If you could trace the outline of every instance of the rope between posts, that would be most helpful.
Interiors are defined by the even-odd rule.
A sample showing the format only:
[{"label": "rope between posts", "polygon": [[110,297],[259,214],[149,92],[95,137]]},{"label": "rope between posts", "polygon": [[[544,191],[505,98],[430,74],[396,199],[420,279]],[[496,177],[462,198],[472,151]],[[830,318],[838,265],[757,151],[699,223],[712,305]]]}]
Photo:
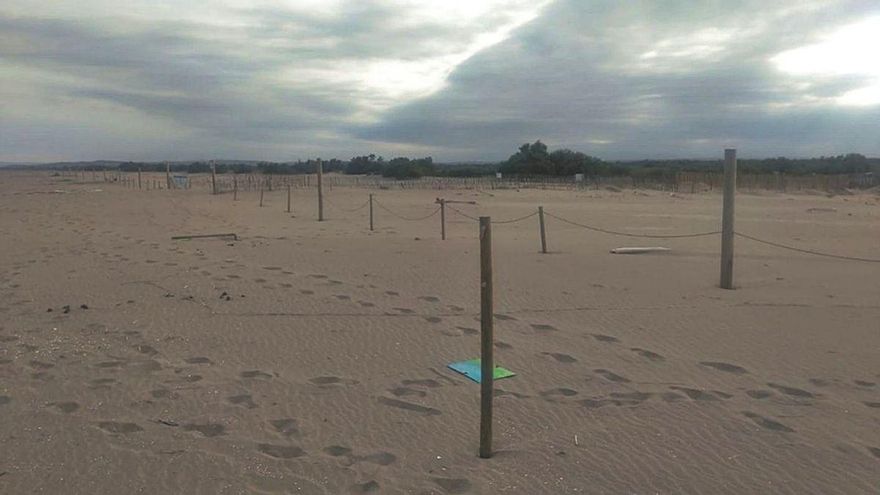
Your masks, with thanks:
[{"label": "rope between posts", "polygon": [[369,205],[369,200],[357,207],[353,209],[342,208],[336,205],[329,200],[325,199],[328,204],[334,208],[341,211],[351,213],[359,211],[363,209]]},{"label": "rope between posts", "polygon": [[880,263],[880,259],[863,258],[832,254],[805,249],[786,245],[764,240],[735,231],[735,235],[755,242],[779,248],[807,254],[845,260],[876,263]]},{"label": "rope between posts", "polygon": [[434,211],[427,215],[422,217],[413,218],[407,217],[400,215],[386,207],[381,203],[374,198],[374,203],[380,208],[395,217],[407,221],[420,221],[425,220],[434,216],[442,209],[438,206]]},{"label": "rope between posts", "polygon": [[611,235],[615,235],[627,237],[642,238],[664,239],[687,238],[692,238],[718,235],[722,231],[715,231],[687,234],[674,234],[670,235],[654,234],[638,234],[615,231],[610,230],[575,222],[553,214],[545,210],[545,215],[553,218],[568,224],[586,229]]},{"label": "rope between posts", "polygon": [[515,223],[526,220],[535,216],[539,213],[537,211],[530,214],[517,218],[508,220],[500,221],[492,221],[493,225],[496,224],[510,224]]},{"label": "rope between posts", "polygon": [[446,204],[446,208],[447,208],[456,213],[464,217],[474,221],[479,221],[479,218],[469,215],[456,208]]}]

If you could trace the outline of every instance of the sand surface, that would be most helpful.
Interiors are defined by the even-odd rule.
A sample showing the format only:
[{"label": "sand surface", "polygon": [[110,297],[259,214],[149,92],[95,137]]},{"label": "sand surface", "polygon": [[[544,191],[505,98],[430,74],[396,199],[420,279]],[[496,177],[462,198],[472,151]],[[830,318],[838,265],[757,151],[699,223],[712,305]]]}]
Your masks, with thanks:
[{"label": "sand surface", "polygon": [[[301,493],[306,494],[771,493],[872,494],[880,492],[880,264],[813,257],[737,239],[735,292],[718,289],[719,236],[658,241],[615,237],[547,219],[550,254],[540,254],[537,219],[495,226],[496,361],[518,375],[496,383],[495,458],[478,459],[479,386],[445,367],[449,362],[479,357],[478,239],[476,222],[449,211],[447,241],[439,240],[439,214],[421,222],[399,220],[377,205],[375,232],[369,233],[366,208],[355,211],[373,191],[382,205],[402,216],[428,216],[436,196],[480,203],[455,206],[469,215],[488,214],[498,221],[530,214],[539,205],[570,220],[628,232],[671,234],[719,229],[721,197],[716,194],[679,195],[650,191],[426,191],[335,189],[328,192],[327,222],[315,222],[315,191],[294,190],[294,215],[287,214],[284,191],[267,192],[263,209],[255,192],[213,196],[204,191],[133,191],[112,183],[77,184],[43,174],[2,173],[0,185],[0,493],[164,494]],[[773,241],[851,256],[880,258],[880,201],[873,195],[827,197],[770,194],[738,196],[736,229]],[[173,234],[236,232],[241,240],[171,241]],[[671,252],[622,257],[608,251],[621,246],[665,246]]]}]

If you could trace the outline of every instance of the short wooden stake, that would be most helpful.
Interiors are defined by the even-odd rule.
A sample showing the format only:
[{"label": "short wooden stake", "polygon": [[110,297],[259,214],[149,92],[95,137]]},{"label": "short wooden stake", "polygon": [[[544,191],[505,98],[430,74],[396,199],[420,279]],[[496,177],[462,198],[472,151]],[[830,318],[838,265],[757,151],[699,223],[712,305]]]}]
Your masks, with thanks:
[{"label": "short wooden stake", "polygon": [[547,253],[547,245],[546,238],[545,221],[543,205],[538,207],[540,230],[540,234],[542,251],[543,255]]},{"label": "short wooden stake", "polygon": [[170,172],[170,162],[165,161],[166,171],[166,189],[171,189],[172,187],[172,182]]},{"label": "short wooden stake", "polygon": [[485,458],[492,458],[492,430],[494,371],[493,341],[494,321],[492,250],[491,235],[491,217],[479,217],[480,257],[481,305],[481,378],[480,457]]},{"label": "short wooden stake", "polygon": [[287,188],[287,212],[291,214],[291,187],[288,183]]},{"label": "short wooden stake", "polygon": [[720,287],[726,289],[733,289],[734,227],[737,158],[735,149],[725,149],[723,197],[722,230],[721,264]]},{"label": "short wooden stake", "polygon": [[318,220],[319,222],[324,220],[323,209],[323,167],[322,162],[319,158],[317,161],[317,177],[318,199]]},{"label": "short wooden stake", "polygon": [[238,191],[237,182],[237,175],[233,175],[233,200],[237,202],[237,189]]},{"label": "short wooden stake", "polygon": [[214,160],[211,160],[210,164],[211,166],[211,170],[212,190],[212,194],[216,195],[217,193],[216,178],[216,165]]},{"label": "short wooden stake", "polygon": [[441,215],[441,239],[446,241],[446,235],[445,214],[445,209],[446,199],[440,199]]},{"label": "short wooden stake", "polygon": [[260,186],[260,201],[259,206],[262,207],[263,207],[264,188],[263,181],[261,181]]},{"label": "short wooden stake", "polygon": [[369,223],[370,231],[374,231],[374,218],[373,197],[373,193],[369,194]]},{"label": "short wooden stake", "polygon": [[137,175],[137,185],[138,189],[140,189],[142,188],[141,175],[141,170],[139,167]]}]

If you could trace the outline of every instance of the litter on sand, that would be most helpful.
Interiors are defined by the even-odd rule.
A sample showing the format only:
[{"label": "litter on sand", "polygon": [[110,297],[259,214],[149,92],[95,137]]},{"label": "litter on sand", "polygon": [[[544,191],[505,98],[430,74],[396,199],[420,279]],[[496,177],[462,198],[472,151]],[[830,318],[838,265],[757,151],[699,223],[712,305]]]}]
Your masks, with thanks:
[{"label": "litter on sand", "polygon": [[616,248],[609,251],[613,254],[640,254],[649,253],[668,252],[671,250],[669,248],[661,247],[619,247],[621,248]]},{"label": "litter on sand", "polygon": [[[453,370],[464,375],[468,378],[478,383],[481,383],[482,374],[481,367],[481,359],[475,359],[451,363],[447,366]],[[493,379],[496,380],[515,376],[515,373],[505,368],[496,365],[493,372]]]}]

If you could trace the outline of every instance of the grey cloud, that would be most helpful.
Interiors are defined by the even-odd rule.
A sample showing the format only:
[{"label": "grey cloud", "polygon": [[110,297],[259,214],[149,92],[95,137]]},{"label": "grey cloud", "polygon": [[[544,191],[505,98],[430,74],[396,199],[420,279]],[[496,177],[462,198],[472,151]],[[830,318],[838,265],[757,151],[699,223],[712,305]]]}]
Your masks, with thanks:
[{"label": "grey cloud", "polygon": [[[813,41],[818,28],[851,23],[870,11],[868,2],[828,2],[818,10],[787,13],[754,1],[726,2],[583,2],[571,0],[557,2],[541,19],[525,27],[510,40],[460,66],[442,93],[392,110],[380,123],[351,130],[360,138],[452,147],[449,153],[462,158],[483,151],[485,157],[504,158],[521,142],[541,138],[552,144],[570,146],[610,158],[637,158],[653,156],[714,156],[723,145],[737,145],[753,155],[806,154],[824,145],[824,153],[848,151],[880,153],[880,130],[868,123],[880,115],[878,108],[853,109],[831,106],[817,107],[797,101],[801,97],[767,61],[775,53]],[[712,27],[741,30],[750,36],[726,41],[723,49],[702,59],[669,60],[654,67],[638,67],[641,54],[665,39],[684,36]],[[864,85],[867,78],[850,76],[820,80],[806,94],[815,97],[830,97]]]},{"label": "grey cloud", "polygon": [[[831,98],[866,84],[865,76],[817,77],[809,89],[797,89],[767,61],[773,54],[816,41],[825,30],[880,13],[875,1],[851,0],[771,3],[757,0],[646,0],[623,2],[608,0],[556,0],[532,22],[454,69],[444,89],[421,100],[395,105],[368,124],[358,123],[369,103],[355,82],[329,77],[320,81],[296,77],[299,70],[377,59],[412,61],[462,50],[487,26],[510,20],[511,12],[503,9],[470,23],[412,22],[401,11],[380,0],[346,1],[338,15],[308,14],[280,7],[236,11],[239,23],[224,29],[193,22],[139,22],[100,18],[87,21],[5,13],[0,7],[0,68],[14,75],[0,86],[34,85],[32,105],[48,107],[61,96],[79,102],[95,102],[134,111],[115,118],[142,118],[185,130],[186,137],[95,135],[82,129],[97,125],[90,114],[80,116],[81,124],[6,118],[0,120],[4,153],[22,155],[41,153],[49,140],[53,159],[67,148],[79,158],[150,158],[151,150],[174,151],[194,158],[200,154],[285,159],[317,154],[344,157],[373,151],[390,155],[399,147],[433,154],[439,160],[505,158],[521,143],[540,138],[553,145],[572,147],[608,158],[715,156],[722,145],[738,145],[747,155],[816,154],[855,151],[880,154],[880,106],[856,109],[808,102],[807,98]],[[691,51],[700,43],[687,37],[703,32],[707,38],[706,55],[644,57],[650,51]],[[15,81],[15,72],[27,70],[58,77]],[[718,50],[712,51],[713,36],[724,38]]]}]

